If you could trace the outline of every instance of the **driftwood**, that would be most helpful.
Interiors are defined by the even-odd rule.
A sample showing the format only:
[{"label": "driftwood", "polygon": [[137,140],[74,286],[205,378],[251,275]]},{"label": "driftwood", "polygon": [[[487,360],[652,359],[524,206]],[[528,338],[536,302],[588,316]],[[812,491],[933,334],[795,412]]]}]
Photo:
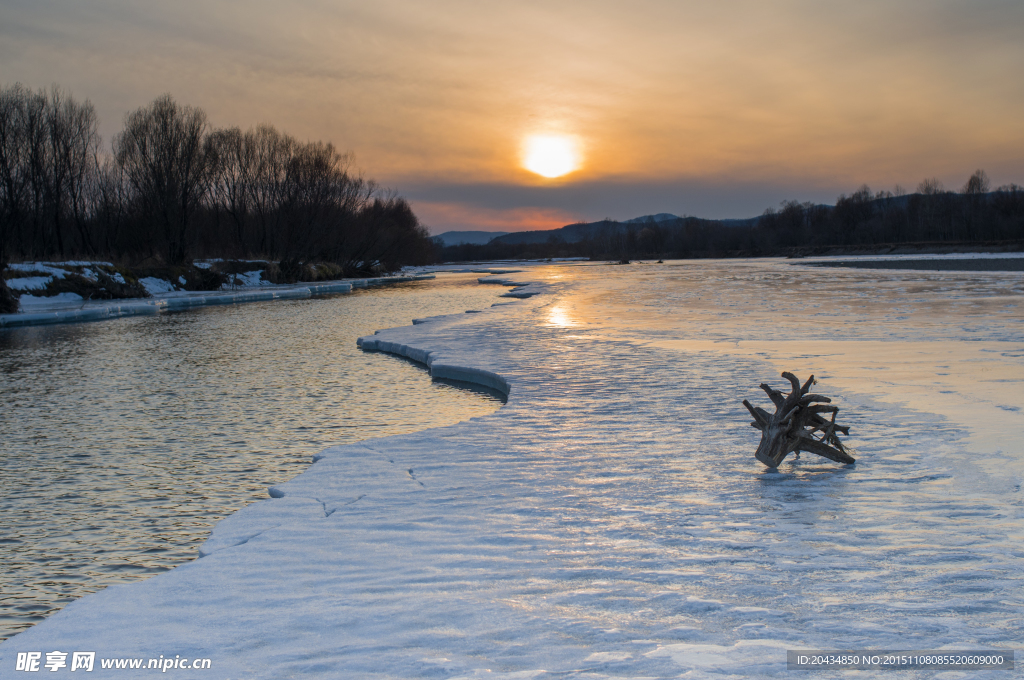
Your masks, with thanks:
[{"label": "driftwood", "polygon": [[[829,405],[831,399],[807,392],[815,382],[813,375],[802,385],[793,373],[783,372],[782,376],[790,381],[793,390],[787,396],[764,383],[760,385],[775,405],[776,411],[773,415],[743,399],[743,404],[755,418],[751,425],[761,431],[762,435],[755,457],[770,468],[776,468],[789,453],[807,451],[844,464],[854,463],[855,459],[849,455],[838,438],[839,433],[849,435],[849,428],[835,423],[838,407]],[[831,418],[827,419],[822,415],[831,413]],[[814,436],[820,432],[820,437]]]}]

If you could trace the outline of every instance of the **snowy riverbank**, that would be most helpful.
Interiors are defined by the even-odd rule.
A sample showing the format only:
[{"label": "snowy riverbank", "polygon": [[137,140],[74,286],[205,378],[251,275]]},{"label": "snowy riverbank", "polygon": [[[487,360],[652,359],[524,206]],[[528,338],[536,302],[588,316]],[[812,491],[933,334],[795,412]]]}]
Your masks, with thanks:
[{"label": "snowy riverbank", "polygon": [[[976,440],[972,436],[994,426],[1019,433],[1024,385],[1020,275],[995,273],[843,272],[770,261],[702,262],[663,265],[538,267],[512,277],[525,298],[468,314],[429,319],[363,339],[365,348],[391,351],[430,364],[432,373],[485,382],[508,391],[508,403],[496,413],[458,425],[324,450],[307,472],[268,491],[271,497],[218,523],[197,560],[149,580],[88,596],[0,646],[0,667],[7,676],[19,652],[94,651],[98,659],[210,658],[209,678],[369,677],[518,678],[568,677],[784,677],[786,649],[1011,649],[1023,643],[1022,453],[1017,440]],[[807,454],[770,473],[751,457],[758,438],[739,400],[758,397],[761,380],[780,384],[778,363],[802,376],[814,371],[841,408],[858,464],[845,468]],[[901,394],[910,379],[893,370],[921,352],[957,353],[963,347],[977,370],[949,379],[945,358],[919,368],[943,383],[944,400],[975,395],[989,378],[1000,382],[983,394],[990,415],[968,422],[931,410],[927,393]],[[871,380],[853,372],[856,352],[835,341],[866,343],[880,370]],[[942,677],[1005,677],[1005,672],[953,673]],[[97,663],[96,677],[124,676]]]},{"label": "snowy riverbank", "polygon": [[432,274],[419,274],[410,276],[395,276],[285,285],[268,284],[248,286],[238,286],[231,290],[194,292],[167,290],[154,290],[149,298],[135,299],[83,301],[80,296],[66,293],[50,297],[23,296],[21,312],[14,314],[0,315],[0,328],[7,328],[58,323],[104,320],[128,316],[151,315],[205,306],[283,300],[305,299],[319,295],[348,292],[357,288],[433,278]]}]

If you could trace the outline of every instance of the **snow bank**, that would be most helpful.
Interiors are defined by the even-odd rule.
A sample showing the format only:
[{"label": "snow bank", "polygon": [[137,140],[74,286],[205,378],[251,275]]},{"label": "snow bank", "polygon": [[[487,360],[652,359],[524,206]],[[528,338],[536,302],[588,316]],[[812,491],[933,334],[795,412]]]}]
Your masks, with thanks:
[{"label": "snow bank", "polygon": [[151,296],[155,296],[171,292],[177,290],[173,284],[169,281],[154,277],[144,277],[139,279],[139,282]]},{"label": "snow bank", "polygon": [[[5,282],[12,291],[23,291],[44,290],[49,282],[54,279],[63,279],[68,272],[65,270],[48,263],[37,262],[35,263],[25,263],[11,264],[8,268],[13,271],[37,274],[46,274],[46,276],[28,276],[9,279]],[[29,305],[35,304],[30,300]]]},{"label": "snow bank", "polygon": [[79,295],[74,293],[66,292],[51,296],[37,296],[29,294],[23,295],[19,298],[20,306],[22,310],[28,312],[32,310],[37,310],[83,303],[83,298]]},{"label": "snow bank", "polygon": [[7,286],[12,290],[18,291],[39,290],[43,290],[52,278],[48,276],[46,277],[32,277],[16,278],[7,280]]},{"label": "snow bank", "polygon": [[222,286],[225,289],[230,289],[238,287],[254,287],[274,285],[262,277],[264,270],[253,270],[235,275],[230,277],[230,281]]},{"label": "snow bank", "polygon": [[[57,266],[52,263],[35,262],[33,263],[23,263],[9,264],[8,268],[13,271],[22,271],[31,272],[33,271],[46,273],[55,278],[63,278],[68,271]],[[66,263],[71,267],[75,263]]]}]

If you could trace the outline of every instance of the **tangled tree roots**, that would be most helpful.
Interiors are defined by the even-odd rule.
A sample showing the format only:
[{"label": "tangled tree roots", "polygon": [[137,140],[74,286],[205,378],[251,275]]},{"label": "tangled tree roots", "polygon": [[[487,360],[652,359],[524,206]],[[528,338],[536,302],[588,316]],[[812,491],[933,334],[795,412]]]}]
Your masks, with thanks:
[{"label": "tangled tree roots", "polygon": [[[776,407],[774,415],[743,400],[743,404],[754,417],[753,427],[761,430],[762,436],[755,457],[770,468],[776,468],[789,453],[807,451],[844,464],[854,463],[855,459],[849,455],[838,438],[838,433],[849,435],[849,428],[835,423],[838,407],[829,405],[830,399],[823,396],[807,393],[815,381],[813,375],[802,386],[796,376],[788,372],[782,372],[782,376],[790,381],[793,389],[787,397],[763,382],[760,386],[768,395]],[[830,420],[822,416],[827,412],[832,414]],[[820,437],[814,436],[820,432]]]}]

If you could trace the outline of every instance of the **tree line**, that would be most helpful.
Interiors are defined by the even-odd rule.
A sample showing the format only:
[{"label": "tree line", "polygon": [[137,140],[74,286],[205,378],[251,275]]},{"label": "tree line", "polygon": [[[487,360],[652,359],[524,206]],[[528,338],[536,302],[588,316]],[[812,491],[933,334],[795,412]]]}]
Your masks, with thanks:
[{"label": "tree line", "polygon": [[825,245],[854,246],[911,243],[974,243],[994,241],[1015,241],[1024,239],[1024,188],[1013,183],[991,190],[989,176],[982,170],[976,170],[958,191],[946,191],[938,179],[925,179],[911,195],[897,186],[895,190],[873,193],[866,185],[850,195],[839,195],[835,206],[824,206],[788,201],[782,203],[779,209],[768,209],[759,219],[757,227],[763,248]]},{"label": "tree line", "polygon": [[349,276],[433,261],[436,248],[406,200],[353,172],[351,156],[322,141],[302,142],[266,124],[244,131],[236,127],[213,129],[203,109],[179,104],[168,94],[128,114],[108,149],[103,148],[94,107],[89,101],[79,102],[57,87],[35,92],[20,84],[0,89],[0,271],[12,259],[104,258],[122,262],[179,265],[198,257],[240,258],[333,263]]},{"label": "tree line", "polygon": [[848,249],[872,249],[887,244],[917,244],[925,248],[939,244],[976,244],[984,242],[1015,242],[1024,247],[1024,188],[1012,183],[992,190],[986,172],[978,169],[958,191],[947,191],[937,179],[925,179],[913,194],[902,190],[872,192],[866,185],[849,195],[840,195],[834,206],[791,200],[767,209],[761,216],[738,225],[691,217],[659,222],[622,223],[608,220],[588,225],[586,239],[570,244],[553,235],[544,243],[513,243],[492,242],[485,245],[455,245],[443,249],[440,257],[448,261],[567,257],[588,257],[592,259],[624,259],[794,255]]}]

